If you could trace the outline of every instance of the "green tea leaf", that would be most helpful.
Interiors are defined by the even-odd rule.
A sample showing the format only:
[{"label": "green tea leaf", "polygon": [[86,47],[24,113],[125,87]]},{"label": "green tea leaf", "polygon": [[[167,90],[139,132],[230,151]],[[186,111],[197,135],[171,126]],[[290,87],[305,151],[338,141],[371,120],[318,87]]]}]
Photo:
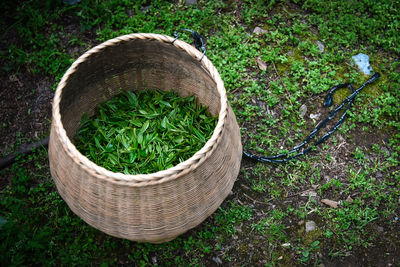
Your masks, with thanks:
[{"label": "green tea leaf", "polygon": [[131,151],[133,152],[130,152],[129,157],[129,163],[133,163],[135,160],[137,156],[136,152],[135,151]]},{"label": "green tea leaf", "polygon": [[205,143],[206,141],[204,136],[200,131],[195,128],[193,128],[193,130],[195,134],[199,139],[200,141]]},{"label": "green tea leaf", "polygon": [[162,121],[161,124],[161,125],[165,130],[167,128],[168,118],[165,116]]},{"label": "green tea leaf", "polygon": [[143,125],[140,132],[143,133],[148,129],[149,125],[149,121],[146,121]]},{"label": "green tea leaf", "polygon": [[144,143],[143,142],[143,134],[140,132],[138,135],[137,142],[140,144]]},{"label": "green tea leaf", "polygon": [[152,91],[124,92],[105,102],[99,104],[94,115],[89,119],[85,114],[81,121],[81,127],[77,132],[76,145],[79,150],[92,161],[112,171],[116,171],[128,174],[143,173],[151,173],[171,167],[189,158],[204,145],[205,141],[210,137],[216,124],[216,117],[211,117],[206,107],[201,107],[197,102],[196,98],[190,97],[183,98],[172,92]]}]

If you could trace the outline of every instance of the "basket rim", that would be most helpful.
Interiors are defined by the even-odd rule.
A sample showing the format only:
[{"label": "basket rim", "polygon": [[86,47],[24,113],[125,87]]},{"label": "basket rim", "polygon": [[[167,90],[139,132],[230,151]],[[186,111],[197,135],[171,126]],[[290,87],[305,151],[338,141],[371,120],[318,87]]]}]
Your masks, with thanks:
[{"label": "basket rim", "polygon": [[[76,164],[89,174],[101,179],[118,183],[128,184],[132,186],[141,186],[157,184],[176,179],[188,173],[204,162],[212,153],[220,142],[223,129],[227,119],[229,105],[224,84],[217,70],[210,60],[202,53],[184,41],[166,35],[150,33],[131,33],[133,34],[123,35],[106,41],[92,48],[80,56],[69,68],[63,76],[58,85],[53,99],[52,116],[52,129],[61,140],[61,144],[63,148]],[[92,55],[100,52],[107,47],[118,45],[119,43],[131,41],[136,39],[147,40],[152,40],[170,44],[185,52],[195,59],[200,62],[202,67],[210,76],[216,84],[217,90],[220,96],[220,110],[217,124],[211,137],[201,149],[188,159],[168,169],[148,174],[144,174],[128,175],[110,171],[98,165],[91,161],[78,150],[68,137],[62,123],[60,111],[60,105],[63,88],[65,87],[71,74],[75,72],[80,64],[86,61]],[[52,134],[51,137],[55,138]]]}]

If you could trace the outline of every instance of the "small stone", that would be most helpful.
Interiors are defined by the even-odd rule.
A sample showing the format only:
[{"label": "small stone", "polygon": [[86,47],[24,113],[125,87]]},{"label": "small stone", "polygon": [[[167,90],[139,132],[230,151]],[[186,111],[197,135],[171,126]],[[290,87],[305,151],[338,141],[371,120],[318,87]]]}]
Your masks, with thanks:
[{"label": "small stone", "polygon": [[276,259],[278,260],[282,260],[283,258],[283,256],[281,256]]},{"label": "small stone", "polygon": [[324,51],[324,44],[318,40],[316,42],[320,52],[323,53]]},{"label": "small stone", "polygon": [[307,106],[304,104],[300,107],[299,112],[301,117],[304,117],[306,115],[307,111]]},{"label": "small stone", "polygon": [[384,228],[380,226],[377,226],[376,228],[378,232],[383,233],[384,232]]},{"label": "small stone", "polygon": [[157,258],[154,256],[152,257],[151,258],[153,265],[157,265]]},{"label": "small stone", "polygon": [[197,2],[197,0],[185,0],[185,4],[189,6],[191,5],[195,5]]},{"label": "small stone", "polygon": [[283,245],[281,246],[285,248],[290,246],[292,244],[288,243],[283,243],[285,244],[281,244]]},{"label": "small stone", "polygon": [[310,114],[309,118],[310,117],[312,119],[318,119],[320,116],[320,114]]},{"label": "small stone", "polygon": [[264,33],[268,32],[268,31],[261,28],[257,26],[257,27],[254,28],[253,33],[258,34]]},{"label": "small stone", "polygon": [[221,265],[222,265],[223,262],[222,261],[218,256],[214,257],[212,259],[216,264]]},{"label": "small stone", "polygon": [[307,221],[305,227],[306,233],[312,231],[314,231],[316,228],[316,223],[313,221]]}]

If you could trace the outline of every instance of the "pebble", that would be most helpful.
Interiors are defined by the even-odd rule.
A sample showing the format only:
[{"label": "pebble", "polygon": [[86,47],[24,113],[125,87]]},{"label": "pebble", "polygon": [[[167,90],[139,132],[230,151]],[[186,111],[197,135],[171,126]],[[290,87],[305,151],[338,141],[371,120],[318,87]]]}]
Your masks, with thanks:
[{"label": "pebble", "polygon": [[317,40],[316,42],[320,52],[323,53],[324,51],[324,45],[321,41]]},{"label": "pebble", "polygon": [[307,106],[304,104],[300,107],[299,112],[301,117],[304,117],[306,115],[307,111]]},{"label": "pebble", "polygon": [[151,258],[153,265],[157,265],[157,259],[154,255],[154,257],[151,257]]},{"label": "pebble", "polygon": [[314,231],[316,228],[316,223],[313,221],[307,221],[305,227],[306,233],[312,231]]},{"label": "pebble", "polygon": [[318,119],[320,116],[320,114],[310,114],[309,118],[310,117],[312,119]]},{"label": "pebble", "polygon": [[197,0],[186,0],[185,3],[185,4],[191,6],[189,5],[193,5],[197,3]]},{"label": "pebble", "polygon": [[214,257],[212,259],[216,264],[221,265],[222,265],[223,262],[222,261],[218,256]]},{"label": "pebble", "polygon": [[264,33],[268,32],[268,31],[261,28],[257,26],[257,27],[254,28],[253,33],[260,34],[260,33]]}]

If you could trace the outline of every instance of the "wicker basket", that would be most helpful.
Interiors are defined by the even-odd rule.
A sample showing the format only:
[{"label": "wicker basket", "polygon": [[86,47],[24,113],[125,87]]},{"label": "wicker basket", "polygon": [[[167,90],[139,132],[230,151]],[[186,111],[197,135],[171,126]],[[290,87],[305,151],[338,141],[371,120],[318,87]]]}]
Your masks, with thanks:
[{"label": "wicker basket", "polygon": [[[141,33],[122,36],[108,41],[93,48],[76,60],[64,75],[57,88],[54,99],[52,112],[53,118],[50,137],[49,154],[51,174],[60,194],[74,212],[90,225],[112,236],[143,242],[159,243],[171,240],[177,236],[198,225],[216,210],[229,193],[239,172],[242,149],[239,130],[234,113],[228,103],[223,83],[217,71],[210,61],[192,46],[182,41],[163,35]],[[79,152],[71,141],[79,126],[82,114],[92,115],[97,104],[112,97],[122,89],[133,91],[147,89],[173,90],[181,96],[195,95],[203,105],[207,105],[212,115],[220,115],[212,136],[201,149],[189,159],[169,169],[146,175],[126,175],[109,171],[93,163]]]}]

